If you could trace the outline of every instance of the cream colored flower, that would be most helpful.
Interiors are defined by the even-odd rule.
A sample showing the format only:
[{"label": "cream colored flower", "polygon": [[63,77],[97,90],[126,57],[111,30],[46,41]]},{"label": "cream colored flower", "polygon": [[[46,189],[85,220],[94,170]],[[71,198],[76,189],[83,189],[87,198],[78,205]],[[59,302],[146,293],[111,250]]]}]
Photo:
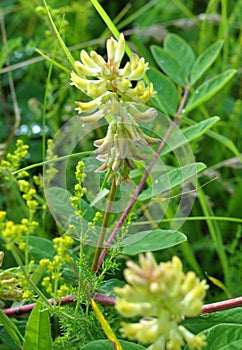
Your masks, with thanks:
[{"label": "cream colored flower", "polygon": [[153,350],[157,349],[180,350],[186,342],[191,349],[201,349],[205,344],[205,340],[204,335],[195,335],[190,332],[184,327],[177,325],[186,317],[197,316],[201,311],[206,291],[208,287],[205,281],[200,281],[193,272],[184,273],[181,261],[178,257],[174,256],[170,262],[162,263],[158,264],[151,253],[139,256],[139,265],[131,261],[127,261],[127,267],[124,271],[125,280],[129,283],[122,288],[115,288],[115,293],[118,295],[116,303],[116,310],[124,317],[134,317],[141,316],[139,323],[122,323],[121,334],[131,340],[137,340],[144,344],[151,344],[148,349]]},{"label": "cream colored flower", "polygon": [[89,101],[77,101],[77,110],[80,114],[85,113],[85,115],[79,118],[84,122],[95,122],[109,114],[113,116],[116,121],[109,125],[106,137],[101,140],[94,141],[94,145],[98,147],[97,154],[97,158],[103,163],[96,171],[104,171],[111,168],[114,171],[120,170],[122,174],[120,179],[125,179],[128,173],[127,169],[135,168],[133,160],[144,159],[144,156],[137,150],[138,146],[152,145],[160,141],[159,140],[145,135],[139,126],[139,122],[146,122],[156,117],[157,112],[154,108],[150,108],[145,105],[155,94],[152,83],[147,86],[142,80],[148,68],[148,64],[145,60],[134,53],[131,56],[130,61],[126,62],[122,69],[121,65],[125,52],[125,40],[122,33],[118,41],[111,37],[107,42],[107,62],[93,50],[89,54],[84,50],[81,51],[80,57],[81,61],[75,61],[76,72],[71,72],[71,85],[75,86],[92,99]]}]

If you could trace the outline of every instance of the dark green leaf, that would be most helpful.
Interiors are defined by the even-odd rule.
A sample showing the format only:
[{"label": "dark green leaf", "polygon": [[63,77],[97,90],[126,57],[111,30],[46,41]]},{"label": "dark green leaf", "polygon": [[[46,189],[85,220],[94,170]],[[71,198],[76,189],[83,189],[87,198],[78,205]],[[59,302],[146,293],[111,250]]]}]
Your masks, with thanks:
[{"label": "dark green leaf", "polygon": [[223,43],[223,41],[218,41],[212,45],[197,58],[192,67],[190,78],[190,85],[193,85],[203,74],[212,64],[216,59],[222,47]]},{"label": "dark green leaf", "polygon": [[184,39],[175,34],[170,34],[166,36],[164,43],[164,49],[178,60],[182,69],[184,73],[185,77],[188,77],[192,66],[195,60],[195,55],[192,49]]},{"label": "dark green leaf", "polygon": [[122,250],[123,254],[131,255],[132,256],[143,252],[150,251],[154,251],[168,248],[174,246],[183,242],[187,240],[187,237],[182,233],[178,231],[172,230],[164,230],[160,229],[158,230],[142,231],[125,238],[122,242],[126,246]]},{"label": "dark green leaf", "polygon": [[152,46],[151,49],[153,56],[156,61],[158,66],[175,82],[179,85],[184,86],[186,85],[185,76],[184,72],[179,62],[173,55],[161,48],[157,46]]},{"label": "dark green leaf", "polygon": [[[206,336],[206,340],[207,344],[203,349],[204,350],[241,350],[242,348],[242,325],[226,324],[219,324],[203,332]],[[189,348],[187,345],[184,350],[188,350]]]},{"label": "dark green leaf", "polygon": [[200,122],[188,127],[181,130],[176,130],[176,132],[172,133],[167,143],[163,149],[161,153],[161,155],[167,154],[168,153],[197,138],[198,138],[209,130],[220,118],[216,116],[215,116]]},{"label": "dark green leaf", "polygon": [[18,328],[14,322],[0,309],[0,321],[1,323],[4,327],[7,333],[13,342],[18,345],[21,346],[22,340],[23,338]]},{"label": "dark green leaf", "polygon": [[206,81],[201,85],[197,88],[188,101],[185,107],[185,111],[183,112],[187,113],[201,104],[209,99],[224,87],[224,85],[228,83],[236,73],[236,69],[230,69],[219,75],[213,78]]},{"label": "dark green leaf", "polygon": [[156,69],[152,67],[151,67],[147,73],[149,80],[153,83],[154,89],[157,93],[158,99],[154,99],[154,104],[157,105],[157,108],[162,110],[165,113],[169,115],[173,115],[176,113],[178,105],[179,100],[177,91],[176,87],[173,82],[172,82],[164,75]]},{"label": "dark green leaf", "polygon": [[[114,346],[107,340],[96,340],[94,341],[89,343],[85,345],[80,349],[84,350],[114,350]],[[145,348],[143,346],[130,342],[122,340],[120,340],[120,342],[123,348],[123,350],[145,350]]]},{"label": "dark green leaf", "polygon": [[48,312],[46,308],[42,304],[39,300],[35,306],[30,315],[28,322],[26,326],[26,331],[24,341],[24,345],[23,350],[31,350],[35,349],[42,350],[51,350],[52,348],[51,331]]},{"label": "dark green leaf", "polygon": [[231,309],[212,313],[210,314],[206,314],[195,318],[185,319],[182,323],[185,327],[193,333],[196,334],[201,332],[207,329],[217,325],[221,323],[225,324],[241,324],[242,316],[242,307],[238,307],[238,308]]},{"label": "dark green leaf", "polygon": [[192,163],[181,167],[173,169],[163,174],[155,180],[153,186],[145,190],[139,195],[138,200],[143,201],[151,198],[163,192],[167,191],[176,186],[182,183],[191,177],[195,175],[206,168],[205,164],[201,163]]}]

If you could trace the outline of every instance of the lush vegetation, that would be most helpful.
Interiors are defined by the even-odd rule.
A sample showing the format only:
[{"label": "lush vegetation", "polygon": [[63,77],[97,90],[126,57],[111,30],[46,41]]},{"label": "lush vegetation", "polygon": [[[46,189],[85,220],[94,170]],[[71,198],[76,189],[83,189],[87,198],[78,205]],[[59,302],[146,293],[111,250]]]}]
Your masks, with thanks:
[{"label": "lush vegetation", "polygon": [[[1,80],[0,129],[0,171],[1,185],[0,208],[0,303],[0,349],[81,349],[86,350],[131,349],[242,349],[241,301],[242,288],[241,213],[241,147],[242,133],[241,108],[240,27],[242,4],[238,1],[219,0],[201,1],[166,0],[136,1],[131,4],[125,1],[78,1],[2,0],[0,10],[2,42],[0,53]],[[225,300],[231,301],[226,311],[223,302],[214,309],[209,304]]]}]

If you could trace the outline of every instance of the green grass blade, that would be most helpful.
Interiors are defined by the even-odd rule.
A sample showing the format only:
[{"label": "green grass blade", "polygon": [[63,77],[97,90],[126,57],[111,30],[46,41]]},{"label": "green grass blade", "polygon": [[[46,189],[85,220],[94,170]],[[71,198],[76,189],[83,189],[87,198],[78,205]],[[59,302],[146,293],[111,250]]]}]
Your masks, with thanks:
[{"label": "green grass blade", "polygon": [[[120,34],[117,28],[111,19],[100,4],[97,0],[91,0],[92,3],[95,8],[111,32],[118,41]],[[128,46],[126,44],[126,52],[128,56],[131,56],[131,52],[132,53]]]},{"label": "green grass blade", "polygon": [[21,347],[22,341],[23,341],[23,337],[19,330],[13,321],[7,316],[6,316],[4,312],[0,309],[0,321],[3,326],[10,337],[15,343]]},{"label": "green grass blade", "polygon": [[46,0],[43,0],[44,5],[50,22],[55,34],[60,45],[64,52],[72,67],[75,71],[74,61],[75,63],[75,61],[69,50],[65,44],[53,20],[47,5]]}]

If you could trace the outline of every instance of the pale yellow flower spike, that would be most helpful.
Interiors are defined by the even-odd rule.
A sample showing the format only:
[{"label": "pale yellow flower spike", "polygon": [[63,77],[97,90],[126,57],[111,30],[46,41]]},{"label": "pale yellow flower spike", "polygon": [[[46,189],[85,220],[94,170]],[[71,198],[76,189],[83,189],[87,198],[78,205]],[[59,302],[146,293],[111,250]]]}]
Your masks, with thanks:
[{"label": "pale yellow flower spike", "polygon": [[[125,53],[125,38],[121,33],[118,41],[113,38],[108,39],[106,44],[107,54],[107,61],[93,50],[89,54],[84,50],[81,51],[80,57],[81,61],[75,61],[76,72],[71,72],[71,85],[75,86],[92,99],[88,102],[80,101],[76,102],[78,114],[85,112],[85,116],[79,118],[84,122],[91,122],[110,114],[113,116],[114,122],[112,135],[106,136],[108,138],[107,142],[101,142],[95,141],[94,145],[98,147],[98,159],[104,163],[95,171],[105,171],[110,169],[114,172],[118,172],[118,177],[120,182],[128,178],[129,170],[135,168],[134,160],[144,159],[144,155],[138,152],[138,147],[142,145],[148,146],[159,142],[160,140],[145,135],[139,125],[139,122],[147,122],[156,117],[157,111],[153,108],[149,108],[146,104],[155,94],[152,83],[146,85],[143,80],[145,74],[148,69],[148,64],[145,60],[134,53],[131,56],[130,61],[126,62],[123,68],[120,66]],[[108,143],[109,147],[105,147]]]}]

